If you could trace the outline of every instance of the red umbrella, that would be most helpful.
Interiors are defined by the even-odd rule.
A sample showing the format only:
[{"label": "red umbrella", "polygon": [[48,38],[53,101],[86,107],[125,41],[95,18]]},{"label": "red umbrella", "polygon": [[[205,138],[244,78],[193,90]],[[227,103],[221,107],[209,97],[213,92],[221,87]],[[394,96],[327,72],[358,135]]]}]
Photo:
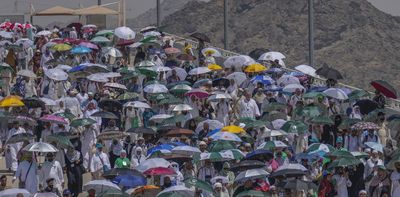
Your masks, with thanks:
[{"label": "red umbrella", "polygon": [[189,96],[188,97],[194,96],[200,99],[205,98],[207,98],[210,94],[206,91],[199,89],[193,89],[191,90],[186,93],[185,92],[185,96]]},{"label": "red umbrella", "polygon": [[153,168],[149,169],[142,173],[145,175],[172,175],[176,174],[175,170],[171,168],[159,167],[157,168]]},{"label": "red umbrella", "polygon": [[176,54],[181,52],[181,50],[177,48],[171,47],[167,48],[165,48],[164,51],[166,54]]},{"label": "red umbrella", "polygon": [[123,46],[130,45],[134,43],[134,40],[128,40],[120,39],[117,44],[117,46]]},{"label": "red umbrella", "polygon": [[397,93],[394,87],[389,84],[388,82],[381,80],[375,80],[370,83],[375,89],[379,91],[384,95],[387,97],[396,99],[397,97]]}]

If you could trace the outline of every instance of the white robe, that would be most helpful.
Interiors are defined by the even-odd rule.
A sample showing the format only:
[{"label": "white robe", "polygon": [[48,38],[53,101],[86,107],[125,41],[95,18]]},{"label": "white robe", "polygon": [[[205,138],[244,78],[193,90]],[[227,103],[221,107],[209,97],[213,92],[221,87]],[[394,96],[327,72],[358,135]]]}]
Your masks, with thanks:
[{"label": "white robe", "polygon": [[[23,142],[19,142],[21,143],[7,144],[8,148],[5,154],[6,163],[6,167],[11,169],[12,171],[16,171],[18,166],[18,161],[17,157],[18,153],[22,147]],[[19,127],[18,129],[13,128],[9,130],[7,137],[7,140],[11,138],[14,135],[22,133],[26,133],[26,132],[23,128]]]},{"label": "white robe", "polygon": [[239,101],[239,108],[240,118],[248,117],[249,118],[255,118],[256,116],[260,116],[260,112],[258,107],[256,103],[253,99],[251,99],[247,102],[244,98],[243,100]]},{"label": "white robe", "polygon": [[61,164],[57,161],[55,161],[51,162],[47,161],[43,163],[42,167],[39,171],[39,184],[41,184],[44,188],[47,187],[46,180],[50,178],[54,178],[54,186],[61,190],[62,192],[62,185],[60,184],[64,183],[63,170]]},{"label": "white robe", "polygon": [[218,103],[215,107],[216,115],[216,119],[222,123],[226,126],[229,125],[229,114],[230,108],[228,103],[226,102],[222,103]]},{"label": "white robe", "polygon": [[334,175],[332,178],[337,181],[336,182],[335,188],[337,192],[337,193],[336,197],[348,197],[348,194],[347,187],[351,187],[352,184],[351,181],[344,177],[339,175]]},{"label": "white robe", "polygon": [[83,131],[81,139],[82,145],[82,150],[81,150],[83,157],[83,164],[85,168],[89,168],[90,164],[89,163],[91,160],[92,153],[91,152],[93,147],[96,142],[96,139],[97,133],[94,128],[93,129],[92,127],[88,129]]},{"label": "white robe", "polygon": [[96,117],[90,116],[93,114],[95,114],[93,113],[100,111],[97,109],[92,109],[94,110],[89,110],[85,111],[84,116],[86,118],[90,118],[96,121],[97,122],[96,124],[98,128],[100,128],[102,123],[102,118],[100,117]]},{"label": "white robe", "polygon": [[104,152],[98,153],[97,151],[97,153],[93,155],[90,166],[90,172],[92,172],[93,173],[103,169],[103,165],[105,165],[109,168],[107,169],[111,169],[111,166],[107,154],[103,153]]},{"label": "white robe", "polygon": [[[38,184],[37,173],[37,164],[34,162],[33,161],[32,166],[31,163],[27,161],[22,161],[19,165],[14,178],[15,179],[19,178],[20,181],[25,181],[25,189],[27,189],[31,194],[35,194],[37,191]],[[29,173],[28,174],[28,169],[29,169]]]},{"label": "white robe", "polygon": [[390,177],[392,184],[392,191],[391,196],[395,197],[400,194],[400,173],[396,171],[392,172]]},{"label": "white robe", "polygon": [[65,108],[68,109],[70,109],[71,113],[75,115],[77,117],[81,117],[82,113],[80,106],[80,104],[77,98],[76,97],[72,97],[68,96],[63,99]]}]

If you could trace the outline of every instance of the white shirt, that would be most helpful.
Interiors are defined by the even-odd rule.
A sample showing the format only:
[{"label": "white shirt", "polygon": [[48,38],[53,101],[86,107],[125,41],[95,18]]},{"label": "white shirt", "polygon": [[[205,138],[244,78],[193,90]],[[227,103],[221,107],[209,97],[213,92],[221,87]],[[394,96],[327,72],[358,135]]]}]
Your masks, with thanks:
[{"label": "white shirt", "polygon": [[332,178],[337,181],[335,187],[337,192],[337,196],[340,197],[348,197],[348,194],[347,187],[351,187],[352,184],[351,181],[346,178],[346,177],[338,175],[334,175]]},{"label": "white shirt", "polygon": [[400,173],[396,171],[395,171],[391,173],[390,179],[392,182],[392,195],[390,195],[394,197],[398,194],[400,194]]},{"label": "white shirt", "polygon": [[250,99],[249,101],[246,101],[246,99],[244,99],[240,101],[239,105],[239,109],[240,117],[242,118],[246,117],[251,118],[255,118],[256,116],[260,116],[260,112],[258,107],[254,99]]},{"label": "white shirt", "polygon": [[103,165],[105,165],[110,169],[111,169],[109,160],[108,155],[102,152],[101,153],[97,152],[98,153],[94,154],[91,160],[90,167],[90,171],[92,172],[96,172],[103,169]]},{"label": "white shirt", "polygon": [[50,178],[54,178],[54,184],[56,185],[60,185],[64,182],[63,171],[63,170],[60,163],[57,161],[53,161],[51,162],[47,161],[43,163],[42,167],[39,172],[39,182],[42,186],[47,187],[46,180]]},{"label": "white shirt", "polygon": [[[19,165],[13,179],[15,179],[19,178],[20,181],[25,181],[25,189],[27,189],[31,194],[35,194],[37,191],[38,182],[37,175],[37,166],[35,162],[32,163],[27,161],[22,161]],[[29,174],[28,172],[29,169]]]}]

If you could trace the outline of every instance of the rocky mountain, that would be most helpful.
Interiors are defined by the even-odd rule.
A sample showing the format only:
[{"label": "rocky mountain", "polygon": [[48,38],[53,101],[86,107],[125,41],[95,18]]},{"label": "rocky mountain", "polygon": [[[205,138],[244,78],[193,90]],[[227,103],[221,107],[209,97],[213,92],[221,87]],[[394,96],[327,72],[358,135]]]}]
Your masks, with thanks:
[{"label": "rocky mountain", "polygon": [[[378,10],[366,0],[315,0],[315,67],[327,64],[340,70],[345,78],[344,82],[359,87],[370,89],[369,82],[374,79],[384,79],[400,88],[400,80],[397,80],[397,76],[400,72],[400,17],[395,17]],[[308,63],[308,1],[300,0],[230,0],[229,5],[229,49],[236,52],[247,53],[256,48],[264,48],[282,52],[286,55],[286,65],[293,66]],[[213,45],[223,47],[223,0],[213,0],[208,2],[191,1],[184,5],[181,9],[166,17],[162,22],[166,27],[165,31],[182,35],[196,31],[208,34],[212,41]]]}]

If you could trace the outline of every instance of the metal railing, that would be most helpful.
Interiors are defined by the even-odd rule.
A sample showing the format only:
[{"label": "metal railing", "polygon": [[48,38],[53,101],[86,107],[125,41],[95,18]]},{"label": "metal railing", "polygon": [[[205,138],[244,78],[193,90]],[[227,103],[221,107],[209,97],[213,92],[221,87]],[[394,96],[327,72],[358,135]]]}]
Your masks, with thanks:
[{"label": "metal railing", "polygon": [[[400,100],[396,99],[387,98],[386,101],[386,108],[400,112]],[[164,33],[169,36],[174,37],[176,42],[185,42],[192,45],[194,47],[192,48],[197,48],[198,44],[198,42],[194,40],[175,35],[174,34]],[[230,51],[220,48],[212,46],[208,44],[207,43],[207,47],[212,47],[219,50],[224,58],[227,58],[232,56],[241,55],[241,54]],[[321,86],[325,86],[326,84],[326,79],[325,79],[318,77],[314,77],[313,76],[314,80],[313,84],[316,85]],[[347,88],[353,90],[361,90],[361,88],[359,88],[349,85],[343,83],[339,83],[338,82],[337,87],[342,88]],[[288,71],[294,71],[293,69],[287,68],[282,68]],[[370,92],[370,96],[368,96],[372,99],[373,92]]]}]

